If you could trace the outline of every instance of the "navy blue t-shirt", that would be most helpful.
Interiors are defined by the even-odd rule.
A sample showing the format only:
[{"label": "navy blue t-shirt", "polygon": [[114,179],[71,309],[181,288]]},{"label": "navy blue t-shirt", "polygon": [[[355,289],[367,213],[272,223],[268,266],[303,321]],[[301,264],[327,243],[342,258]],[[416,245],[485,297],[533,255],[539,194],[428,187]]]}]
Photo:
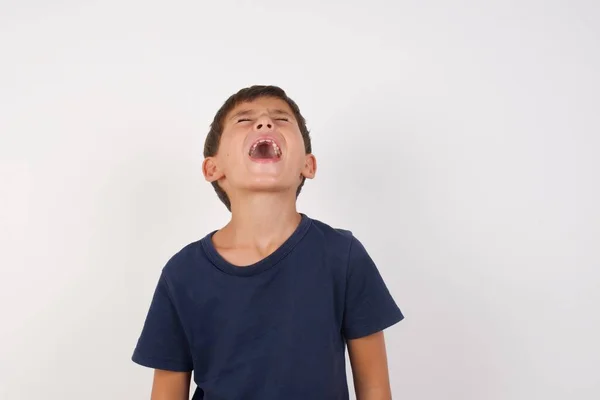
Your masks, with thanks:
[{"label": "navy blue t-shirt", "polygon": [[403,315],[390,294],[375,264],[361,243],[348,231],[336,229],[302,214],[301,222],[289,239],[268,257],[250,266],[240,267],[232,265],[219,255],[212,243],[212,232],[202,239],[186,246],[171,258],[163,269],[132,359],[136,363],[152,368],[176,371],[192,371],[197,388],[192,400],[296,400],[345,400],[349,399],[345,360],[346,340],[362,337],[383,330],[403,319]]}]

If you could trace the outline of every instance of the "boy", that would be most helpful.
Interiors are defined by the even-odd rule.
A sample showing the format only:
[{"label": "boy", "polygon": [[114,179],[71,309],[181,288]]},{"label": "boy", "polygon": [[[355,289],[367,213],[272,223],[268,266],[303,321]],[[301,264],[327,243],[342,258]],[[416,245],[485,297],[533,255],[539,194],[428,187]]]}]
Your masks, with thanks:
[{"label": "boy", "polygon": [[183,248],[169,260],[163,269],[141,334],[132,358],[134,362],[155,369],[152,393],[152,400],[183,400],[189,397],[191,370],[197,387],[192,400],[345,400],[349,398],[345,366],[345,350],[347,344],[357,400],[390,400],[391,394],[383,330],[403,319],[403,315],[392,298],[374,263],[360,242],[348,231],[336,229],[296,211],[296,200],[305,180],[314,178],[317,166],[305,120],[295,102],[280,88],[273,86],[252,86],[232,95],[216,114],[205,142],[203,172],[232,215],[226,226]]}]

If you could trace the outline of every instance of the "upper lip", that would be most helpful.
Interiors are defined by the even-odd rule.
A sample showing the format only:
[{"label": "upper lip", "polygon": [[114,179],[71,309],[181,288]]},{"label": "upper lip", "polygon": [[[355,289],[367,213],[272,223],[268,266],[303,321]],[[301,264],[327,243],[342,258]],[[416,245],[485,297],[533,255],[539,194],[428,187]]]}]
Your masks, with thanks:
[{"label": "upper lip", "polygon": [[250,143],[246,149],[246,154],[249,154],[250,151],[254,145],[258,142],[262,140],[272,140],[279,148],[282,154],[283,154],[283,148],[281,144],[281,140],[274,135],[270,134],[264,134],[254,138]]}]

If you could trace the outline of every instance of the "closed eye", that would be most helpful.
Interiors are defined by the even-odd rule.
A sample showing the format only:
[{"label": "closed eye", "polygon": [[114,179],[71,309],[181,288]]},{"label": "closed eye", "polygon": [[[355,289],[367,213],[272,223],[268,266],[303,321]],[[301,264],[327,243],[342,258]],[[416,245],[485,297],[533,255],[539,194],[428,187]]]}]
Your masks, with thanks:
[{"label": "closed eye", "polygon": [[246,118],[241,118],[240,120],[239,118],[237,122],[239,123],[242,122],[246,122],[251,121],[250,119]]},{"label": "closed eye", "polygon": [[283,118],[276,118],[276,120],[280,121],[284,121],[289,122],[289,119],[287,118],[281,117]]}]

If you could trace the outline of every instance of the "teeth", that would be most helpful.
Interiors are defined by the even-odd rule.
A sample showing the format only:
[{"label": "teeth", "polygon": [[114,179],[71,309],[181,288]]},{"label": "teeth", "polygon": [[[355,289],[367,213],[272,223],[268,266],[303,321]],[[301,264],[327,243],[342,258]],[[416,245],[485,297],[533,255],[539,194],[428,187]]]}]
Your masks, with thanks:
[{"label": "teeth", "polygon": [[269,139],[262,139],[258,141],[250,148],[249,154],[252,154],[256,149],[259,145],[267,143],[271,145],[272,146],[274,150],[276,155],[279,157],[282,155],[281,150],[278,146],[273,140]]}]

